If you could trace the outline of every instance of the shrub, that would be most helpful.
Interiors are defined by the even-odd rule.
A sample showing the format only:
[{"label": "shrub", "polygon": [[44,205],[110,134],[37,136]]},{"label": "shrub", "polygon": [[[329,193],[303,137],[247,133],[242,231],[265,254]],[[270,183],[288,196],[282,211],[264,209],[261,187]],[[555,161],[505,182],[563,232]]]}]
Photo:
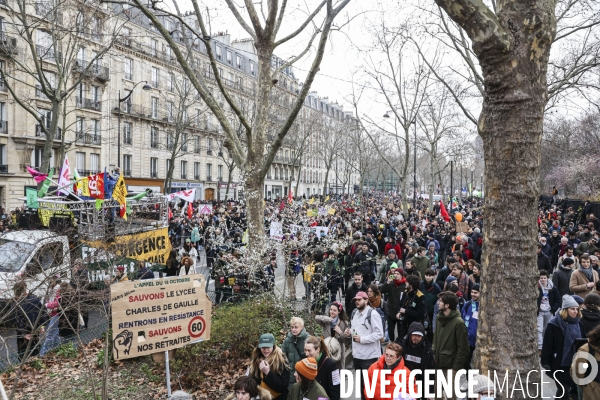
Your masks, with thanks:
[{"label": "shrub", "polygon": [[73,343],[67,343],[57,347],[53,350],[57,356],[65,358],[77,358],[78,356],[78,350],[74,345]]}]

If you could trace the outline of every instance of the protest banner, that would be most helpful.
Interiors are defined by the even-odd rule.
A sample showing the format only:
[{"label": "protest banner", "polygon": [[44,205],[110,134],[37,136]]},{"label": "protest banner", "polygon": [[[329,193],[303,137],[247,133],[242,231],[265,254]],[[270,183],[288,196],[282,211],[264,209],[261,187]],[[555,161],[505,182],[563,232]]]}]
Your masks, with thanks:
[{"label": "protest banner", "polygon": [[468,232],[469,228],[468,223],[466,222],[456,222],[456,231],[459,232]]},{"label": "protest banner", "polygon": [[108,242],[103,240],[97,241],[83,241],[83,244],[96,249],[102,249],[110,253],[113,253],[121,257],[134,259],[151,263],[164,265],[172,248],[170,242],[168,234],[168,228],[163,228],[150,231],[127,235],[118,236],[114,242]]},{"label": "protest banner", "polygon": [[200,204],[198,207],[198,212],[201,214],[208,215],[212,214],[212,212],[213,206],[210,204]]},{"label": "protest banner", "polygon": [[212,304],[204,292],[205,280],[203,275],[189,275],[180,277],[169,277],[160,279],[122,282],[111,285],[112,330],[113,338],[113,356],[117,360],[137,357],[179,348],[191,343],[210,339],[211,317]]}]

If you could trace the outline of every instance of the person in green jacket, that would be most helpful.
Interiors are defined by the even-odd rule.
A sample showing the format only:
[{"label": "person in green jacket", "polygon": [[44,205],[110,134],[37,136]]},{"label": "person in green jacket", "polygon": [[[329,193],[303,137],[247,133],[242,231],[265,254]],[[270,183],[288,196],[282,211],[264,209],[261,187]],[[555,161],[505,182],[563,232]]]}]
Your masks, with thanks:
[{"label": "person in green jacket", "polygon": [[430,266],[430,259],[426,255],[426,249],[423,247],[419,247],[417,250],[417,255],[411,258],[411,262],[414,268],[419,272],[421,276],[425,276],[425,272]]},{"label": "person in green jacket", "polygon": [[290,331],[288,334],[281,347],[284,354],[287,358],[291,368],[290,375],[289,389],[296,381],[294,374],[294,367],[297,362],[305,358],[304,348],[305,342],[309,335],[304,328],[304,321],[302,318],[294,317],[290,319]]},{"label": "person in green jacket", "polygon": [[439,310],[434,334],[433,349],[436,369],[445,371],[451,369],[454,373],[463,368],[470,353],[469,343],[467,336],[467,330],[459,311],[457,310],[458,298],[454,293],[446,291],[439,294],[438,306]]},{"label": "person in green jacket", "polygon": [[329,397],[321,385],[315,380],[318,373],[318,366],[317,362],[314,358],[310,357],[298,361],[295,365],[295,372],[294,374],[296,382],[292,387],[288,395],[288,400],[320,400],[325,399],[329,400]]}]

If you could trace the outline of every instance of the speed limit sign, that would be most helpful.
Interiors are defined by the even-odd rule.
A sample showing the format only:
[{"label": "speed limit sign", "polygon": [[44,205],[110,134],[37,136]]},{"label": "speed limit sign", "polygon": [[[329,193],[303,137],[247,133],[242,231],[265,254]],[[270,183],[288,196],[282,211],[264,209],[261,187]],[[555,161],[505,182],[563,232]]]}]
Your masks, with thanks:
[{"label": "speed limit sign", "polygon": [[205,320],[200,316],[197,316],[190,320],[188,327],[188,332],[191,337],[195,339],[200,337],[204,333],[206,326]]}]

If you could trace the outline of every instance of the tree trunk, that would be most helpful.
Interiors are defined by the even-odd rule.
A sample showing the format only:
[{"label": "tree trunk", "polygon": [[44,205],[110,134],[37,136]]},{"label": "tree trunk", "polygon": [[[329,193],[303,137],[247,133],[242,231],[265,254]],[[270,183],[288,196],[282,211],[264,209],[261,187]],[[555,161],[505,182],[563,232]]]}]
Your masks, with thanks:
[{"label": "tree trunk", "polygon": [[327,167],[326,171],[325,180],[324,178],[323,194],[324,196],[328,194],[329,194],[327,190],[328,188],[328,176],[330,171],[330,167]]},{"label": "tree trunk", "polygon": [[[483,141],[485,165],[485,211],[486,221],[483,240],[481,306],[477,343],[476,366],[485,374],[489,371],[497,371],[503,379],[505,371],[510,371],[508,382],[515,382],[515,372],[539,370],[536,321],[538,292],[535,283],[539,277],[536,260],[536,219],[539,182],[540,151],[543,126],[544,107],[547,101],[547,69],[551,45],[556,31],[555,0],[519,0],[503,3],[496,16],[481,3],[471,7],[472,14],[467,15],[454,0],[435,0],[469,34],[480,63],[485,81],[485,91],[478,129]],[[540,380],[539,373],[528,378],[530,392],[535,393],[536,389],[531,383]],[[515,399],[530,398],[518,390]]]}]

